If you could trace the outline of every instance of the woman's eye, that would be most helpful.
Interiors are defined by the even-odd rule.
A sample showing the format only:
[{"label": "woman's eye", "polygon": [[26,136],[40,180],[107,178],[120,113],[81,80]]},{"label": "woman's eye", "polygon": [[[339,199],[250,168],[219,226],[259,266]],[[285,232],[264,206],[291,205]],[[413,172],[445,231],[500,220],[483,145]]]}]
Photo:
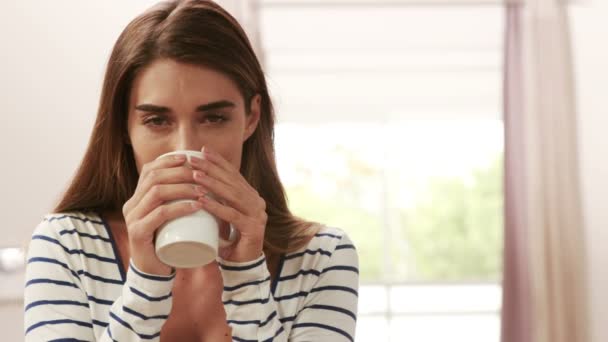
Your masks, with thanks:
[{"label": "woman's eye", "polygon": [[[154,127],[159,127],[168,125],[169,123],[168,119],[164,117],[160,116],[151,116],[143,120],[143,124],[147,126]],[[227,121],[226,115],[218,114],[209,114],[202,118],[202,124],[219,124]]]},{"label": "woman's eye", "polygon": [[150,117],[144,121],[144,125],[157,126],[162,126],[166,121],[166,119],[162,117]]},{"label": "woman's eye", "polygon": [[209,114],[211,115],[207,115],[204,119],[205,122],[216,123],[221,123],[225,121],[226,121],[226,117],[222,115],[216,114]]}]

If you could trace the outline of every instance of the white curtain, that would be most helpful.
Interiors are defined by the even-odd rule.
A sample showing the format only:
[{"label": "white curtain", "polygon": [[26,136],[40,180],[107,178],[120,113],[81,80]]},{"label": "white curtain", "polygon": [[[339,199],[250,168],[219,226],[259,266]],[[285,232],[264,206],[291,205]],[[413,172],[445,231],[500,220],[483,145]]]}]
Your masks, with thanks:
[{"label": "white curtain", "polygon": [[505,255],[502,325],[502,342],[588,342],[588,336],[584,229],[581,211],[577,145],[577,121],[566,2],[558,0],[516,0],[507,2],[507,23],[504,94],[506,151],[505,166]]}]

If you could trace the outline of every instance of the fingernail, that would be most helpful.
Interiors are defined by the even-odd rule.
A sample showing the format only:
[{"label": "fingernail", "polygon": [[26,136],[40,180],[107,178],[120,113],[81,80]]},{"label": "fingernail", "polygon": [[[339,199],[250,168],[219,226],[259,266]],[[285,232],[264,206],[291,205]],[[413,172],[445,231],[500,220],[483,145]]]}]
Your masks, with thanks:
[{"label": "fingernail", "polygon": [[199,186],[195,186],[195,192],[200,195],[205,196],[207,192],[203,187]]},{"label": "fingernail", "polygon": [[175,155],[172,157],[176,160],[180,161],[184,161],[186,160],[186,156],[182,154],[177,154],[179,155]]},{"label": "fingernail", "polygon": [[203,173],[200,171],[196,170],[193,172],[194,178],[200,179],[203,179],[204,177]]},{"label": "fingernail", "polygon": [[194,164],[198,164],[200,165],[202,163],[203,159],[196,157],[192,156],[190,158],[192,159],[190,159]]}]

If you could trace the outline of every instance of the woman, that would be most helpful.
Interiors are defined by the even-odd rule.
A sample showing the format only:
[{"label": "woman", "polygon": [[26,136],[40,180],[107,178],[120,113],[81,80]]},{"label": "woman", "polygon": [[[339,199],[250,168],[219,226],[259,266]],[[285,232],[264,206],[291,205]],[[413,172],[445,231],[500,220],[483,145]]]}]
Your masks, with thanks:
[{"label": "woman", "polygon": [[[294,217],[287,207],[285,194],[276,170],[273,145],[273,111],[263,73],[242,27],[220,7],[209,1],[173,1],[160,3],[131,22],[117,40],[108,64],[96,122],[83,162],[56,209],[36,228],[29,246],[25,293],[25,335],[27,341],[70,340],[129,341],[150,340],[173,341],[353,341],[355,327],[358,283],[357,255],[351,241],[341,230],[313,224]],[[154,233],[164,222],[203,208],[240,232],[237,242],[222,251],[216,262],[200,268],[174,270],[159,261],[154,252]],[[185,167],[183,158],[156,158],[173,150],[203,150],[205,159],[193,159],[191,168]],[[193,198],[195,205],[171,200]],[[203,196],[209,192],[216,195],[216,201]]]}]

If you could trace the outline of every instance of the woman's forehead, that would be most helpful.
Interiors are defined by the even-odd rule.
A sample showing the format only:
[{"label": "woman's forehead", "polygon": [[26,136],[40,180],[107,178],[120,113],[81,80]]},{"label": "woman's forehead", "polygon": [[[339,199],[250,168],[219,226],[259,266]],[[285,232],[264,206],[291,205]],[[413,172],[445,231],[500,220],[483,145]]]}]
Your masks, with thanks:
[{"label": "woman's forehead", "polygon": [[237,106],[242,106],[241,94],[236,84],[227,76],[222,73],[210,68],[202,66],[177,62],[169,59],[156,60],[139,72],[132,85],[131,94],[131,105],[136,105],[144,102],[160,105],[178,102],[200,105],[223,100],[233,102]]}]

